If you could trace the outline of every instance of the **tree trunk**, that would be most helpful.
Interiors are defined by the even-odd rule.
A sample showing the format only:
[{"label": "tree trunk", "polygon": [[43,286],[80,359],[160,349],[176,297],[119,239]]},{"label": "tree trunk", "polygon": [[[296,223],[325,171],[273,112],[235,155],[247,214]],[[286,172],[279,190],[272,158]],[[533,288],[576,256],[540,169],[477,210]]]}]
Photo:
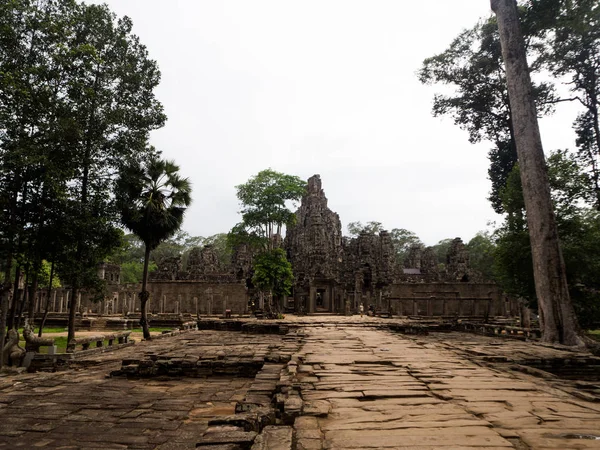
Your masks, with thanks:
[{"label": "tree trunk", "polygon": [[53,261],[51,266],[50,277],[49,281],[47,297],[44,313],[39,326],[38,337],[42,337],[43,330],[49,312],[50,302],[52,291],[52,286],[54,274],[54,270],[55,266]]},{"label": "tree trunk", "polygon": [[149,293],[147,290],[147,286],[148,270],[150,254],[150,246],[146,243],[145,248],[144,266],[143,271],[142,289],[139,295],[140,299],[140,314],[141,312],[140,324],[142,327],[144,339],[148,340],[152,339],[149,330],[147,318],[147,302],[149,298]]},{"label": "tree trunk", "polygon": [[38,277],[39,267],[34,267],[33,277],[28,297],[29,299],[27,315],[28,315],[28,322],[32,328],[35,326],[34,320],[36,299],[38,296]]},{"label": "tree trunk", "polygon": [[8,318],[8,328],[12,330],[15,326],[15,323],[17,308],[19,301],[19,283],[21,275],[21,267],[17,262],[17,266],[15,272],[15,279],[13,285],[12,298],[12,302],[10,308],[10,312]]},{"label": "tree trunk", "polygon": [[18,306],[18,310],[14,326],[14,328],[18,330],[21,326],[23,311],[25,306],[29,300],[29,292],[28,288],[29,280],[30,268],[26,269],[25,276],[24,286],[23,290],[23,294]]},{"label": "tree trunk", "polygon": [[547,170],[539,130],[529,71],[527,64],[524,43],[518,19],[516,0],[491,0],[491,8],[497,15],[503,58],[505,62],[510,105],[512,114],[524,198],[530,237],[536,293],[541,316],[543,320],[542,341],[574,346],[584,344],[568,291],[564,262],[560,248],[548,181]]},{"label": "tree trunk", "polygon": [[75,338],[75,330],[76,304],[76,300],[78,292],[78,287],[77,289],[76,283],[74,283],[71,290],[71,297],[69,303],[69,311],[68,328],[68,332],[67,343],[68,343]]},{"label": "tree trunk", "polygon": [[2,369],[3,363],[3,357],[1,349],[5,348],[4,347],[6,335],[7,323],[8,310],[9,306],[9,301],[11,290],[10,270],[12,265],[12,258],[9,254],[7,268],[5,272],[5,282],[0,292],[0,307],[1,311],[0,318],[0,369]]}]

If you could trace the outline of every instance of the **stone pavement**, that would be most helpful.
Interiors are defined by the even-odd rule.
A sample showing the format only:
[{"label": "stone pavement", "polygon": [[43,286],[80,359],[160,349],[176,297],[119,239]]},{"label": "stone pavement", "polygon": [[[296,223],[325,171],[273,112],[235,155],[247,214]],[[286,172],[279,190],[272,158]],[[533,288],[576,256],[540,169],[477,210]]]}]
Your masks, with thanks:
[{"label": "stone pavement", "polygon": [[[295,424],[298,449],[349,449],[356,448],[417,449],[421,450],[442,448],[463,449],[471,448],[500,449],[504,448],[535,449],[551,448],[568,449],[600,448],[600,440],[575,438],[581,436],[590,438],[600,435],[600,404],[580,400],[547,382],[522,373],[489,367],[466,358],[458,351],[446,348],[445,340],[449,334],[413,339],[384,331],[367,329],[323,327],[307,329],[306,342],[299,355],[298,379],[301,383],[303,401],[325,401],[331,406],[327,418],[299,417]],[[460,335],[465,341],[469,338],[483,346],[490,339],[469,335]],[[506,344],[522,347],[529,345],[513,341]]]},{"label": "stone pavement", "polygon": [[120,368],[122,359],[139,357],[144,354],[165,354],[181,357],[201,354],[204,358],[219,357],[224,353],[266,355],[270,348],[282,346],[281,336],[251,336],[230,332],[197,331],[168,338],[144,342],[118,351],[92,355],[77,362],[77,368],[62,372],[25,374],[0,377],[0,448],[19,448],[104,449],[179,449],[194,448],[199,436],[205,431],[209,420],[217,416],[234,414],[236,402],[243,399],[253,380],[240,378],[170,378],[129,380],[125,378],[107,378],[109,373]]},{"label": "stone pavement", "polygon": [[[574,358],[576,354],[564,350],[511,340],[502,340],[461,333],[443,333],[426,336],[405,336],[381,328],[375,321],[332,322],[303,318],[291,336],[251,335],[227,331],[196,331],[80,359],[73,368],[63,372],[0,376],[0,448],[127,449],[194,449],[214,418],[233,415],[236,407],[252,390],[261,391],[263,385],[274,386],[283,358],[271,374],[266,373],[254,379],[228,377],[193,378],[189,377],[111,378],[106,376],[121,367],[121,360],[142,358],[146,355],[163,355],[178,358],[229,359],[251,356],[268,360],[276,349],[290,353],[292,339],[298,345],[287,366],[287,388],[300,395],[281,400],[295,412],[295,417],[283,414],[282,421],[293,424],[294,443],[284,446],[259,434],[255,447],[274,450],[309,449],[477,449],[546,449],[600,449],[600,412],[598,383],[575,383],[540,373],[544,378],[519,371],[520,362],[559,358]],[[290,430],[275,425],[268,436],[284,435],[280,442],[289,442]],[[215,448],[240,450],[240,446],[226,445]],[[578,386],[586,385],[587,390],[579,393]]]}]

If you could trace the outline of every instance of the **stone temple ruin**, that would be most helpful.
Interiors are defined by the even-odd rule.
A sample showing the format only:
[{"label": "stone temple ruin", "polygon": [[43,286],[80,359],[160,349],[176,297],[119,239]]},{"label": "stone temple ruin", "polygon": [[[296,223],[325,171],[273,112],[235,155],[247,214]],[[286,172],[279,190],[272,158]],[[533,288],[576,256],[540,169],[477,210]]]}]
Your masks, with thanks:
[{"label": "stone temple ruin", "polygon": [[[296,224],[288,228],[285,239],[281,243],[293,267],[295,277],[292,294],[275,307],[280,311],[346,314],[356,313],[360,304],[381,313],[408,316],[504,316],[517,314],[517,306],[504,298],[498,286],[486,281],[469,267],[468,251],[460,238],[455,238],[448,253],[445,269],[440,271],[433,249],[420,246],[411,247],[403,266],[397,264],[391,236],[385,231],[375,234],[364,233],[355,238],[343,237],[340,217],[329,208],[319,174],[308,179],[307,191],[296,214]],[[245,314],[250,312],[249,304],[257,295],[252,285],[252,251],[243,245],[235,250],[230,266],[222,266],[210,245],[190,251],[185,271],[179,257],[162,260],[157,270],[150,274],[150,292],[149,313],[157,314],[223,315],[227,310],[232,314]],[[78,300],[78,312],[92,314],[125,314],[139,312],[138,285],[119,284],[118,266],[104,265],[99,276],[107,281],[108,296],[95,304],[84,292]],[[68,290],[56,290],[50,304],[50,312],[67,312]],[[43,292],[38,302],[38,311],[43,311],[45,300]]]},{"label": "stone temple ruin", "polygon": [[295,278],[293,297],[293,307],[297,310],[302,309],[310,313],[319,312],[343,313],[356,310],[361,302],[364,306],[371,305],[378,311],[384,311],[402,315],[504,315],[508,313],[502,299],[501,291],[495,284],[487,282],[469,268],[467,250],[460,237],[454,240],[448,254],[445,272],[439,272],[436,257],[431,248],[416,246],[411,248],[404,268],[395,263],[395,253],[391,237],[387,231],[381,231],[378,235],[364,233],[353,239],[342,237],[340,217],[329,209],[319,175],[309,178],[307,191],[296,214],[296,225],[288,229],[284,244],[293,267]]}]

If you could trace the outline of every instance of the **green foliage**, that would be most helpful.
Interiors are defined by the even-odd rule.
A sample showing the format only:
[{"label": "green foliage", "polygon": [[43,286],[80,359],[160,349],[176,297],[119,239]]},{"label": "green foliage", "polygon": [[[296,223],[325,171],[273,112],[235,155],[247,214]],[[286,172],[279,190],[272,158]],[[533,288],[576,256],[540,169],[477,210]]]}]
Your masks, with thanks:
[{"label": "green foliage", "polygon": [[470,267],[482,274],[485,280],[494,280],[494,260],[495,244],[490,233],[488,232],[479,232],[468,242],[466,246],[469,252],[469,257]]},{"label": "green foliage", "polygon": [[[105,286],[97,276],[97,265],[112,254],[122,238],[117,228],[118,214],[112,189],[118,170],[133,160],[145,160],[149,155],[145,145],[149,132],[162,126],[165,120],[161,105],[152,94],[161,77],[155,62],[149,59],[146,49],[132,33],[132,21],[128,18],[118,19],[106,5],[92,5],[71,0],[12,0],[0,3],[0,250],[6,274],[15,259],[31,281],[32,288],[38,286],[43,259],[53,262],[57,275],[73,289],[72,303],[78,290],[85,287],[101,296]],[[69,338],[74,336],[73,321],[75,308],[71,308]]]},{"label": "green foliage", "polygon": [[445,266],[447,261],[447,254],[454,239],[450,238],[445,238],[447,239],[440,240],[438,243],[431,247],[435,254],[436,254],[438,265],[442,270]]},{"label": "green foliage", "polygon": [[600,123],[599,119],[600,103],[600,46],[600,5],[597,0],[584,0],[570,1],[544,0],[532,3],[531,9],[547,19],[540,24],[540,33],[548,43],[543,54],[545,67],[557,78],[561,77],[568,80],[567,84],[573,96],[573,100],[577,101],[582,108],[574,124],[576,135],[577,156],[589,178],[590,185],[594,197],[593,201],[596,209],[600,209]]},{"label": "green foliage", "polygon": [[[552,153],[548,159],[548,170],[552,196],[555,207],[558,231],[561,238],[561,247],[566,267],[570,293],[580,322],[582,327],[591,327],[600,321],[600,283],[597,278],[597,274],[600,269],[600,214],[587,205],[585,200],[590,198],[587,177],[574,156],[562,151]],[[511,174],[509,181],[503,193],[506,209],[509,213],[504,223],[495,233],[494,268],[495,278],[505,291],[509,294],[527,299],[532,307],[536,307],[535,289],[529,235],[522,200],[519,170],[517,165]]]},{"label": "green foliage", "polygon": [[[40,288],[47,288],[50,282],[51,268],[51,263],[43,259],[40,269],[38,273],[38,280]],[[52,289],[61,288],[61,282],[58,276],[55,273],[52,278]]]},{"label": "green foliage", "polygon": [[395,252],[396,258],[396,262],[402,266],[411,246],[416,245],[424,245],[420,239],[414,232],[404,229],[393,228],[390,233]]},{"label": "green foliage", "polygon": [[217,257],[222,266],[227,266],[231,263],[232,255],[232,248],[229,244],[227,234],[225,233],[219,233],[208,237],[202,241],[202,244],[206,246],[211,246]]},{"label": "green foliage", "polygon": [[[424,60],[418,76],[421,83],[446,85],[451,87],[451,94],[435,94],[432,111],[434,116],[450,116],[457,125],[468,132],[470,142],[491,141],[495,146],[489,151],[490,167],[488,173],[493,186],[489,198],[494,209],[499,213],[503,212],[500,193],[517,158],[513,135],[513,128],[496,18],[491,18],[481,21],[472,28],[461,32],[444,52]],[[533,88],[540,116],[552,111],[552,104],[555,100],[552,85],[546,81],[535,84]],[[538,41],[532,39],[529,27],[524,27],[528,38],[530,56],[539,53],[533,51]],[[531,65],[535,71],[540,65],[535,59]]]},{"label": "green foliage", "polygon": [[181,227],[186,209],[191,202],[191,186],[189,180],[180,176],[178,172],[179,168],[173,161],[163,160],[154,155],[142,163],[136,162],[123,168],[116,183],[117,189],[117,203],[120,210],[122,223],[142,240],[145,246],[144,265],[142,272],[142,286],[139,295],[141,303],[141,317],[140,322],[144,331],[144,339],[151,339],[146,316],[146,306],[150,295],[146,288],[149,268],[150,252],[157,248],[159,244],[176,233]]},{"label": "green foliage", "polygon": [[[141,283],[143,279],[143,262],[133,261],[125,262],[120,265],[121,269],[120,276],[120,284],[137,283]],[[157,267],[156,263],[150,261],[148,269],[149,272],[155,271]]]},{"label": "green foliage", "polygon": [[263,252],[256,256],[254,262],[254,273],[252,281],[254,285],[264,292],[270,292],[276,297],[286,296],[290,294],[293,281],[292,267],[286,257],[284,250],[280,248],[276,248],[271,250]]},{"label": "green foliage", "polygon": [[153,157],[143,164],[134,164],[123,169],[117,183],[117,196],[123,225],[129,229],[143,241],[147,249],[155,250],[161,242],[175,234],[179,229],[183,221],[184,212],[191,202],[191,187],[188,179],[179,177],[179,168],[174,162]]},{"label": "green foliage", "polygon": [[242,222],[235,226],[230,233],[229,240],[231,246],[238,245],[242,242],[268,250],[273,248],[273,240],[276,235],[281,235],[282,227],[286,225],[291,225],[295,223],[296,217],[290,208],[295,206],[294,202],[299,201],[306,191],[306,182],[298,177],[277,172],[270,169],[266,169],[260,172],[243,184],[236,186],[237,196],[241,204]]},{"label": "green foliage", "polygon": [[220,245],[224,258],[226,253],[241,245],[247,245],[257,250],[258,254],[254,257],[253,276],[253,284],[264,292],[272,292],[274,296],[278,297],[290,294],[293,278],[292,269],[277,241],[281,236],[283,226],[295,224],[296,216],[290,209],[306,193],[306,183],[297,176],[288,175],[268,169],[260,172],[244,184],[236,186],[237,196],[241,203],[242,221],[231,230],[225,239],[221,236],[214,240]]},{"label": "green foliage", "polygon": [[350,237],[356,237],[363,233],[368,234],[377,234],[384,229],[381,222],[371,221],[364,225],[359,221],[354,222],[350,222],[347,226],[347,230]]}]

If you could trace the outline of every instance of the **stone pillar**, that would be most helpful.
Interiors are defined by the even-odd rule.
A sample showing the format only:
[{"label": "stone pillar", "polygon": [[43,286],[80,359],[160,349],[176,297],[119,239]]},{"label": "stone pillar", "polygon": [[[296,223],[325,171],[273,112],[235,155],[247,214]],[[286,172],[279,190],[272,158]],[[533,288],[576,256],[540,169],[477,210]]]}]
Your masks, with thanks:
[{"label": "stone pillar", "polygon": [[311,286],[310,288],[309,295],[308,313],[314,313],[316,309],[316,288]]},{"label": "stone pillar", "polygon": [[77,307],[77,311],[80,311],[81,309],[81,292],[78,293]]},{"label": "stone pillar", "polygon": [[198,304],[198,297],[194,296],[193,299],[195,307],[195,313],[197,317],[199,313]]}]

